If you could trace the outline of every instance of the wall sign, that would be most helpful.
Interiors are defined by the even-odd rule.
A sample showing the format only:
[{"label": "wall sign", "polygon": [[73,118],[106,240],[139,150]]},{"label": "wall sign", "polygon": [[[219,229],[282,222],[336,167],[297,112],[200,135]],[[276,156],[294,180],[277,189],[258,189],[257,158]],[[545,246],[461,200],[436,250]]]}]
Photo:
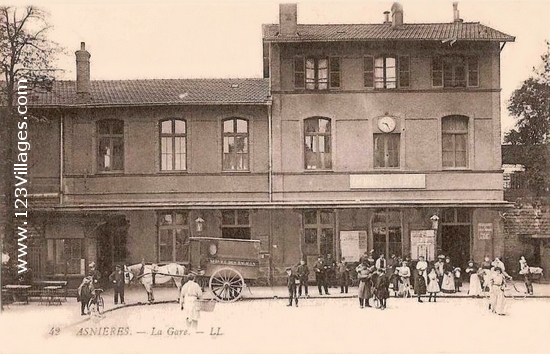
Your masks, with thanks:
[{"label": "wall sign", "polygon": [[478,223],[478,239],[483,240],[489,240],[493,238],[493,224],[491,223]]},{"label": "wall sign", "polygon": [[360,257],[363,253],[367,251],[367,231],[340,231],[340,244],[341,256],[346,258],[346,262],[355,262],[359,261]]},{"label": "wall sign", "polygon": [[418,259],[419,256],[424,256],[427,261],[431,261],[435,259],[435,245],[436,243],[435,230],[431,229],[426,230],[411,230],[411,259]]}]

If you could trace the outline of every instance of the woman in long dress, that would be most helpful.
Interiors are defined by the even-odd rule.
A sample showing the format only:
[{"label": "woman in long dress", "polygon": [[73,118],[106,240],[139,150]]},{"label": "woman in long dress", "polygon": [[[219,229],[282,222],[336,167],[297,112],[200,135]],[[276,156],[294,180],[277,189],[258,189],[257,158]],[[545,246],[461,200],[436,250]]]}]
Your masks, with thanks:
[{"label": "woman in long dress", "polygon": [[455,291],[455,286],[453,270],[454,270],[449,257],[447,257],[443,266],[444,270],[443,280],[442,284],[441,289],[444,293],[454,293]]},{"label": "woman in long dress", "polygon": [[202,291],[200,286],[194,281],[195,277],[193,274],[188,274],[188,281],[183,285],[181,289],[179,302],[181,308],[184,312],[184,315],[186,319],[187,326],[192,329],[196,331],[198,324],[198,320],[200,316],[200,305],[198,301],[199,298],[202,297]]},{"label": "woman in long dress", "polygon": [[429,272],[428,275],[428,280],[427,291],[429,294],[429,302],[431,302],[433,295],[434,301],[435,303],[437,294],[440,290],[437,272],[436,272],[435,268],[432,267]]},{"label": "woman in long dress", "polygon": [[481,295],[482,293],[482,289],[478,274],[477,275],[478,269],[473,261],[469,261],[468,266],[465,271],[469,276],[469,286],[468,295],[473,297],[477,297]]},{"label": "woman in long dress", "polygon": [[407,261],[403,261],[401,267],[398,267],[397,270],[400,281],[399,288],[399,294],[404,297],[411,297],[410,292],[410,282],[411,272],[409,267]]},{"label": "woman in long dress", "polygon": [[491,308],[493,313],[500,315],[504,315],[505,303],[504,289],[506,284],[506,279],[502,271],[498,266],[494,268],[495,273],[491,279],[491,285],[492,299]]},{"label": "woman in long dress", "polygon": [[482,278],[482,290],[485,291],[490,291],[489,286],[490,288],[491,269],[492,267],[490,259],[488,256],[485,256],[484,260],[481,264],[479,271],[479,273]]}]

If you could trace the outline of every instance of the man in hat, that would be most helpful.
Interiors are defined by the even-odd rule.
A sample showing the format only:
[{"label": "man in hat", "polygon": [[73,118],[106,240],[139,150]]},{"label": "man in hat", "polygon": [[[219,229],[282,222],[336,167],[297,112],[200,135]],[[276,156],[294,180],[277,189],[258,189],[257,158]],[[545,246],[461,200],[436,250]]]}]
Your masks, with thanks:
[{"label": "man in hat", "polygon": [[117,305],[120,297],[120,303],[124,305],[125,304],[124,299],[124,273],[120,265],[116,265],[114,270],[109,276],[109,282],[113,283],[114,293],[114,304]]},{"label": "man in hat", "polygon": [[324,288],[325,292],[326,295],[330,295],[328,292],[328,288],[326,280],[326,273],[327,267],[323,258],[322,255],[319,255],[317,260],[314,265],[313,268],[315,272],[316,282],[318,289],[320,295],[322,295],[322,288]]},{"label": "man in hat", "polygon": [[298,307],[297,286],[299,282],[297,275],[293,272],[291,267],[287,267],[286,269],[287,277],[287,286],[289,294],[289,304],[286,306],[292,306],[293,298],[295,302],[295,306]]},{"label": "man in hat", "polygon": [[96,263],[92,261],[88,266],[89,267],[88,272],[88,276],[90,276],[92,280],[92,284],[95,286],[99,286],[99,283],[101,278],[101,274],[97,269]]},{"label": "man in hat", "polygon": [[308,280],[310,271],[305,261],[306,260],[301,260],[300,263],[297,268],[297,275],[299,280],[298,295],[302,297],[302,287],[303,289],[304,287],[306,299],[308,296]]}]

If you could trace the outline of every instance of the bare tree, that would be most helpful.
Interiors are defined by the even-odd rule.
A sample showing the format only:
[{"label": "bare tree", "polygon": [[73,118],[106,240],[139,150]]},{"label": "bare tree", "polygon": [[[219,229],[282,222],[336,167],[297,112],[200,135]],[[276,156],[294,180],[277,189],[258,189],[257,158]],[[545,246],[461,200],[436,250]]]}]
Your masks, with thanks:
[{"label": "bare tree", "polygon": [[[43,10],[34,6],[20,7],[0,7],[0,187],[1,192],[0,215],[0,244],[5,252],[9,254],[11,263],[17,259],[16,247],[14,192],[15,180],[13,170],[13,164],[17,162],[17,134],[18,122],[22,115],[17,112],[17,104],[18,82],[25,82],[25,91],[29,93],[33,90],[51,90],[56,70],[54,68],[57,57],[64,52],[58,44],[50,40],[47,36],[51,27],[48,22],[48,14]],[[30,121],[31,117],[30,112],[26,116]]]}]

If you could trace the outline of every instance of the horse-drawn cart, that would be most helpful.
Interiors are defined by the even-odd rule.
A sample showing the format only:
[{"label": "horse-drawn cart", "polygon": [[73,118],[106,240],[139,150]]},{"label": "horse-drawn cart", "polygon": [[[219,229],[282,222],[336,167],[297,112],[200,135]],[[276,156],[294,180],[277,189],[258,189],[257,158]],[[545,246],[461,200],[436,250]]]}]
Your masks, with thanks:
[{"label": "horse-drawn cart", "polygon": [[260,241],[203,237],[190,237],[190,245],[189,257],[187,265],[172,263],[161,265],[144,263],[124,266],[125,280],[128,284],[133,280],[138,281],[144,286],[148,296],[148,303],[154,302],[153,285],[166,283],[172,281],[180,290],[190,273],[196,275],[198,282],[204,289],[209,287],[216,300],[224,302],[235,301],[241,297],[245,286],[245,280],[253,280],[259,278],[259,263]]},{"label": "horse-drawn cart", "polygon": [[204,237],[192,237],[190,240],[190,272],[197,274],[199,278],[199,282],[204,288],[208,287],[217,300],[225,302],[235,301],[241,297],[245,284],[245,280],[253,280],[259,278],[259,263],[260,241],[254,240],[248,240],[228,239]]}]

